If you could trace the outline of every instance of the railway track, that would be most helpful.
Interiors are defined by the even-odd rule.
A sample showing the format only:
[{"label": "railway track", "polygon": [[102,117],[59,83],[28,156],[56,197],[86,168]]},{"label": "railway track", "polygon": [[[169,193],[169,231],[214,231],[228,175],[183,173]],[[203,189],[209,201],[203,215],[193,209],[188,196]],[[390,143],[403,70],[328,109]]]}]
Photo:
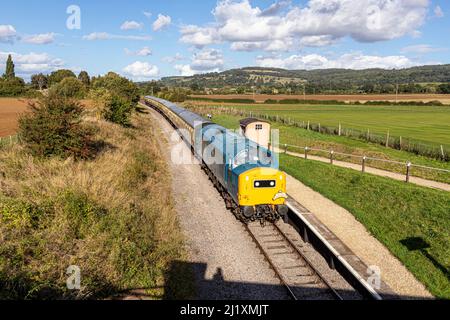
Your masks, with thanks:
[{"label": "railway track", "polygon": [[[302,252],[300,248],[301,244],[297,239],[292,239],[279,228],[276,223],[268,222],[263,229],[258,221],[244,225],[246,230],[260,250],[281,282],[286,288],[292,299],[297,300],[345,300],[322,275],[308,258]],[[294,200],[288,199],[289,213],[289,223],[303,235],[305,242],[311,243],[313,249],[319,253],[325,258],[330,260],[332,266],[351,286],[357,292],[367,299],[382,300],[381,296],[344,260],[339,255],[322,236],[318,235],[317,231],[309,223],[304,221],[297,213],[308,211]],[[175,129],[176,125],[166,116],[157,109]]]},{"label": "railway track", "polygon": [[252,223],[244,226],[264,256],[292,299],[297,300],[344,300],[341,296],[321,274],[301,251],[296,240],[292,240],[274,223],[267,223],[263,229],[259,223]]}]

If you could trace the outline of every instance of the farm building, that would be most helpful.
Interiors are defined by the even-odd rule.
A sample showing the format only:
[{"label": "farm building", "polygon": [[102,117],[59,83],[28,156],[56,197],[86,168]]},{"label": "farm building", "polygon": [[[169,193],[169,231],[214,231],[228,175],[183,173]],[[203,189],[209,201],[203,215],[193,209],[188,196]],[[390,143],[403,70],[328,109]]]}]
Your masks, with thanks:
[{"label": "farm building", "polygon": [[240,134],[266,148],[269,148],[270,138],[270,131],[271,127],[270,123],[265,121],[254,118],[247,118],[240,121]]}]

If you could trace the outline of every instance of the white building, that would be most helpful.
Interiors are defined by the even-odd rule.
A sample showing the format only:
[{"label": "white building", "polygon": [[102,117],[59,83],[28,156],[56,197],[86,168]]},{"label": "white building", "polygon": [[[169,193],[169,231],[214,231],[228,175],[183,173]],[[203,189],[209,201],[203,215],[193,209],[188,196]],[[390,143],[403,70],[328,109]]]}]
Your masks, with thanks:
[{"label": "white building", "polygon": [[270,134],[271,124],[265,121],[253,118],[247,118],[240,121],[240,134],[268,149],[270,141]]}]

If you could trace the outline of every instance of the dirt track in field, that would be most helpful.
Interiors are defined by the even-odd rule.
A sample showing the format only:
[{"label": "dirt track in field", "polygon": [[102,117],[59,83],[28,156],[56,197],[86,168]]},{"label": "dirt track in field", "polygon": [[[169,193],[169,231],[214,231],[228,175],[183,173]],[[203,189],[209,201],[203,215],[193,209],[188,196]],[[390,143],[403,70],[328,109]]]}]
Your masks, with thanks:
[{"label": "dirt track in field", "polygon": [[27,111],[28,100],[24,99],[8,98],[0,98],[0,137],[3,137],[16,134],[17,129],[17,125],[18,119],[22,113]]},{"label": "dirt track in field", "polygon": [[427,102],[436,100],[446,104],[450,104],[450,95],[438,94],[400,94],[397,98],[395,94],[377,95],[306,95],[306,97],[302,95],[276,95],[259,94],[255,95],[193,95],[193,97],[216,99],[253,99],[257,102],[263,102],[269,99],[274,100],[292,99],[307,100],[326,100],[349,101],[420,101]]}]

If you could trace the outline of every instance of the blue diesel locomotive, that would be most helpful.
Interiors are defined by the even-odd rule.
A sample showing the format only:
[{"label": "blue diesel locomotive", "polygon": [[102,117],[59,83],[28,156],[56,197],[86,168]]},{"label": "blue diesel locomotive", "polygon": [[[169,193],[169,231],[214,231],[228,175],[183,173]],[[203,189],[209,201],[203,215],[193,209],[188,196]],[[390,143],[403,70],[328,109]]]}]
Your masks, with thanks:
[{"label": "blue diesel locomotive", "polygon": [[286,216],[288,209],[284,202],[287,198],[286,189],[286,174],[278,169],[279,164],[277,156],[271,151],[240,135],[233,132],[171,102],[158,98],[147,96],[144,100],[145,104],[161,113],[176,129],[180,129],[182,138],[189,146],[195,155],[201,162],[203,168],[223,197],[228,209],[231,209],[238,219],[244,222],[259,220],[266,220],[273,221]]}]

